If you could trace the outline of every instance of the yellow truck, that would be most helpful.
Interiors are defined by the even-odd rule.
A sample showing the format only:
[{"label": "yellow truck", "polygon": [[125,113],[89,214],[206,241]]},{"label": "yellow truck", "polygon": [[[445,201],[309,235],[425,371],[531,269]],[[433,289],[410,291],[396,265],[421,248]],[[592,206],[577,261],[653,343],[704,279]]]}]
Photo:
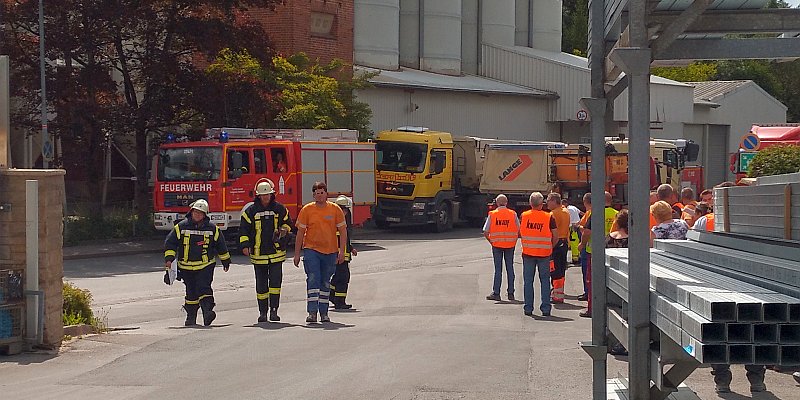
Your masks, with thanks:
[{"label": "yellow truck", "polygon": [[504,193],[510,196],[510,201],[527,203],[527,195],[533,190],[547,191],[549,187],[547,180],[547,149],[558,144],[508,140],[487,139],[472,137],[454,137],[449,133],[429,130],[416,127],[402,127],[397,129],[379,132],[376,139],[376,183],[377,201],[372,213],[376,226],[384,228],[394,224],[428,224],[436,233],[451,229],[454,222],[465,221],[474,226],[482,226],[486,216],[489,202],[496,194]]}]

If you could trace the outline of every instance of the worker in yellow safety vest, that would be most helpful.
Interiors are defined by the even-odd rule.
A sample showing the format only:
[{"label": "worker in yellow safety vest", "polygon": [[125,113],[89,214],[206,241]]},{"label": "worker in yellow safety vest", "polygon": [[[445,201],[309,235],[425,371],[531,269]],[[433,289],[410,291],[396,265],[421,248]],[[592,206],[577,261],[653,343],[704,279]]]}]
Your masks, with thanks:
[{"label": "worker in yellow safety vest", "polygon": [[539,274],[541,301],[540,309],[543,316],[551,316],[550,285],[550,273],[549,266],[553,249],[558,240],[556,221],[550,213],[542,210],[544,197],[540,192],[535,192],[530,195],[529,203],[532,209],[522,214],[520,225],[520,235],[522,247],[524,294],[524,315],[533,316],[534,291],[533,282],[537,269]]},{"label": "worker in yellow safety vest", "polygon": [[501,301],[500,292],[502,281],[502,269],[504,260],[507,274],[507,291],[509,301],[515,301],[514,288],[515,274],[513,264],[514,253],[519,234],[519,221],[515,211],[507,208],[508,199],[503,193],[495,198],[496,209],[490,211],[483,228],[484,236],[491,245],[494,264],[494,273],[493,290],[486,300]]}]

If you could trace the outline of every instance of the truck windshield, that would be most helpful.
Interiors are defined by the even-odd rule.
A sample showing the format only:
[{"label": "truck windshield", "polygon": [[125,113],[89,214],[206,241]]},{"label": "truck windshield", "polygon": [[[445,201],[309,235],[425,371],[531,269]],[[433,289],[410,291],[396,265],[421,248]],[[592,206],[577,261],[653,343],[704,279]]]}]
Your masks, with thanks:
[{"label": "truck windshield", "polygon": [[425,169],[427,150],[427,145],[423,144],[396,142],[379,141],[376,145],[377,169],[387,171],[422,173]]},{"label": "truck windshield", "polygon": [[162,149],[159,151],[158,174],[158,180],[163,182],[178,181],[202,181],[215,180],[219,179],[220,175],[222,159],[222,149],[218,147],[185,147],[183,148],[176,148]]}]

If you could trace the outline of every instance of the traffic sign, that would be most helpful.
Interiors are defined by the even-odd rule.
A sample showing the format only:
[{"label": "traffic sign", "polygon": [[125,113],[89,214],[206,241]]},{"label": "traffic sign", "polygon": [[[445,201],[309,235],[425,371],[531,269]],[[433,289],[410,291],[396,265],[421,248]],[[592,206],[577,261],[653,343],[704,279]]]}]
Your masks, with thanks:
[{"label": "traffic sign", "polygon": [[739,172],[743,173],[747,173],[749,169],[749,165],[754,157],[758,153],[754,152],[739,152]]},{"label": "traffic sign", "polygon": [[760,146],[760,138],[755,134],[751,132],[744,136],[743,137],[740,144],[740,148],[744,149],[749,151],[758,150]]},{"label": "traffic sign", "polygon": [[586,121],[588,118],[588,112],[585,110],[582,109],[577,112],[576,116],[579,121]]},{"label": "traffic sign", "polygon": [[42,147],[42,155],[45,160],[49,162],[50,162],[54,160],[54,150],[52,142],[48,138],[43,142]]}]

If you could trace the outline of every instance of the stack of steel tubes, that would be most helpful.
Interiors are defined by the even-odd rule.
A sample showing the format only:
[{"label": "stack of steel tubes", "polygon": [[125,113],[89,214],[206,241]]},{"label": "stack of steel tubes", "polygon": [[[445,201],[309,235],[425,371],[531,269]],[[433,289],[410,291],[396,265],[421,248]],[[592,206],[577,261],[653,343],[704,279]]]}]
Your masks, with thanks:
[{"label": "stack of steel tubes", "polygon": [[[693,241],[656,240],[656,249],[651,250],[650,283],[651,304],[650,313],[651,322],[702,364],[757,364],[791,366],[800,365],[800,266],[800,262],[718,246],[719,243],[708,243],[716,235],[692,233]],[[627,249],[607,249],[608,288],[627,302],[628,266]],[[794,256],[793,251],[781,252],[782,246],[772,248],[762,243],[757,246],[751,240],[725,238],[730,246],[736,248],[763,248],[762,252]]]}]

